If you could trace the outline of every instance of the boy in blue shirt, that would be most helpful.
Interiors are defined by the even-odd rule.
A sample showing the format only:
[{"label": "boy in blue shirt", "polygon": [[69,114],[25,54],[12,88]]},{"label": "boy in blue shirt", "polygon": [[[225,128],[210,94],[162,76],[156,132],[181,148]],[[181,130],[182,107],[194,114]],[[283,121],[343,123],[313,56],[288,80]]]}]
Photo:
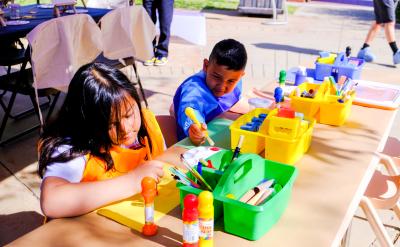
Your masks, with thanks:
[{"label": "boy in blue shirt", "polygon": [[[228,111],[232,106],[238,102],[241,97],[242,91],[242,76],[246,73],[244,72],[247,60],[247,55],[244,45],[237,41],[232,39],[227,39],[219,42],[215,45],[210,55],[209,59],[204,59],[203,66],[203,70],[185,80],[179,87],[176,92],[173,101],[175,117],[177,124],[178,141],[188,136],[195,145],[199,145],[205,143],[205,136],[204,131],[207,127],[205,123],[207,123],[222,113]],[[198,119],[202,124],[201,128],[194,124],[185,114],[186,107],[192,107],[195,111]]]}]

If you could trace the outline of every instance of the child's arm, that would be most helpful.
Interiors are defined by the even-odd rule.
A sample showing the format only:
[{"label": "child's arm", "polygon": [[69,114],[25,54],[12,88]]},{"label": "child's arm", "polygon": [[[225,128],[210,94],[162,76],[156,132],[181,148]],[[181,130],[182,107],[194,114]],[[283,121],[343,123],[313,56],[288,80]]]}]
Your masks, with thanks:
[{"label": "child's arm", "polygon": [[43,180],[41,191],[41,207],[44,214],[49,217],[53,218],[68,217],[82,215],[109,203],[129,197],[141,191],[141,180],[147,176],[155,178],[157,180],[163,176],[163,162],[153,160],[140,165],[132,171],[124,175],[111,179],[93,182],[71,183],[59,177],[48,177]]}]

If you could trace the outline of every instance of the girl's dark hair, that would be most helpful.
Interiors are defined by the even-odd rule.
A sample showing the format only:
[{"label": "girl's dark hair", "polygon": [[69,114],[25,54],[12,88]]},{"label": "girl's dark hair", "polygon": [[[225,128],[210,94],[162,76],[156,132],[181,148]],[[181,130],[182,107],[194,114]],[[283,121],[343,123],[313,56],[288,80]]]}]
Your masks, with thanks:
[{"label": "girl's dark hair", "polygon": [[237,71],[245,68],[247,61],[247,53],[245,48],[243,44],[233,39],[226,39],[217,43],[214,47],[210,55],[209,60],[210,62],[214,62],[219,65],[227,66],[229,70],[233,70]]},{"label": "girl's dark hair", "polygon": [[[47,166],[54,162],[66,162],[78,157],[89,153],[105,161],[107,165],[107,170],[111,169],[114,165],[110,153],[110,149],[114,144],[109,135],[109,130],[112,122],[120,123],[121,117],[121,106],[128,103],[129,96],[133,98],[140,110],[141,126],[138,132],[138,139],[140,144],[144,146],[144,137],[147,136],[150,141],[143,119],[141,110],[140,99],[134,86],[124,74],[119,70],[100,63],[92,63],[83,66],[77,71],[72,79],[64,102],[56,119],[46,128],[39,141],[39,166],[38,173],[42,178]],[[117,136],[120,136],[121,128],[117,123]],[[59,147],[64,145],[67,145],[65,149]]]}]

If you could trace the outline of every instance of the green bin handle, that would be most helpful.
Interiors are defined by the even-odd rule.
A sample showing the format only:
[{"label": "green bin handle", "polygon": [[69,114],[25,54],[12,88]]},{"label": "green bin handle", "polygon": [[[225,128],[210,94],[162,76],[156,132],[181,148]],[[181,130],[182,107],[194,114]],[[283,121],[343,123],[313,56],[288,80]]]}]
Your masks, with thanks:
[{"label": "green bin handle", "polygon": [[[232,179],[232,178],[241,167],[249,160],[251,160],[255,162],[261,162],[264,164],[265,160],[258,155],[254,154],[243,154],[240,156],[231,163],[225,170],[222,176],[214,190],[215,194],[217,195],[221,195],[225,187],[230,186],[233,184],[234,179]],[[252,162],[252,166],[254,165]]]}]

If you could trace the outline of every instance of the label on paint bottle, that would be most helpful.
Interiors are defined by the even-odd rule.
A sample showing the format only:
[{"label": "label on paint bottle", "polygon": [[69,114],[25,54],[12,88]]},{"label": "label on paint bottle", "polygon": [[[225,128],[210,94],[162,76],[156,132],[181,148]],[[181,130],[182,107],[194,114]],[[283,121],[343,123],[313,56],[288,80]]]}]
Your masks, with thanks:
[{"label": "label on paint bottle", "polygon": [[210,240],[213,238],[214,226],[214,220],[212,219],[205,219],[199,218],[200,237],[200,238],[206,240]]},{"label": "label on paint bottle", "polygon": [[199,239],[199,222],[197,221],[193,221],[195,222],[188,223],[184,223],[183,226],[183,242],[186,243],[190,244],[197,243]]},{"label": "label on paint bottle", "polygon": [[154,221],[154,206],[153,204],[150,206],[145,206],[145,222],[148,223],[153,223]]}]

